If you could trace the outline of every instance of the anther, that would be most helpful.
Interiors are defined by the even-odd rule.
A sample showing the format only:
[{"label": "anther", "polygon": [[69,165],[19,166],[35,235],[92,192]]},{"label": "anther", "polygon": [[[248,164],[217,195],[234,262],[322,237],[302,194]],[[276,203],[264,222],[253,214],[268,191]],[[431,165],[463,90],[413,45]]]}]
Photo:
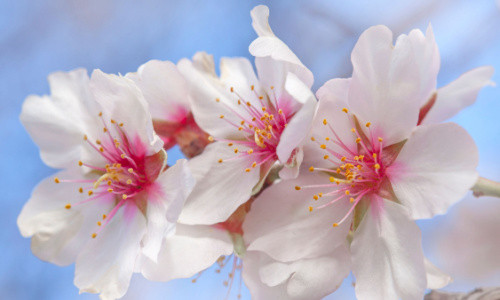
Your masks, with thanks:
[{"label": "anther", "polygon": [[55,183],[60,183],[60,181],[58,177],[55,177],[54,180]]},{"label": "anther", "polygon": [[350,203],[353,203],[355,199],[351,197],[349,200],[350,200]]},{"label": "anther", "polygon": [[349,189],[348,191],[347,189],[345,192],[345,195],[349,195],[350,193]]},{"label": "anther", "polygon": [[71,204],[67,204],[66,203],[65,208],[69,210],[70,208],[71,210]]},{"label": "anther", "polygon": [[220,99],[218,98],[215,99],[216,102],[220,102]]},{"label": "anther", "polygon": [[333,227],[337,227],[338,225],[338,223],[333,223]]},{"label": "anther", "polygon": [[84,162],[80,161],[78,162],[79,166],[82,166],[84,164],[82,163]]},{"label": "anther", "polygon": [[93,193],[93,191],[91,190],[89,191],[88,192],[88,196],[91,196]]},{"label": "anther", "polygon": [[132,185],[132,180],[130,179],[129,179],[125,182],[130,185],[131,183]]},{"label": "anther", "polygon": [[343,108],[342,110],[344,113],[348,113],[348,109],[347,108]]},{"label": "anther", "polygon": [[218,163],[222,163],[223,161],[224,160],[220,159],[219,158]]},{"label": "anther", "polygon": [[316,200],[320,199],[319,198],[317,195],[313,195],[313,199]]},{"label": "anther", "polygon": [[252,168],[255,168],[257,164],[258,163],[254,162],[252,164]]},{"label": "anther", "polygon": [[365,125],[366,127],[370,127],[371,126],[371,122],[367,122]]},{"label": "anther", "polygon": [[313,137],[309,138],[312,140],[310,141],[315,141],[315,138]]},{"label": "anther", "polygon": [[374,169],[378,170],[379,168],[380,170],[381,165],[380,167],[380,163],[379,165],[378,163],[374,165]]},{"label": "anther", "polygon": [[254,85],[251,85],[251,89],[253,92],[254,88]]},{"label": "anther", "polygon": [[321,150],[322,149],[326,149],[326,145],[325,144],[321,144],[323,145],[320,145]]},{"label": "anther", "polygon": [[102,224],[99,220],[97,223],[98,226],[101,226]]},{"label": "anther", "polygon": [[129,168],[128,171],[129,173],[133,173],[134,172],[133,168]]},{"label": "anther", "polygon": [[92,238],[96,238],[97,234],[95,233],[93,233],[92,236]]},{"label": "anther", "polygon": [[329,158],[328,154],[327,156],[326,154],[323,158],[326,160]]},{"label": "anther", "polygon": [[123,194],[122,197],[122,199],[125,199],[123,200],[127,199],[128,196],[125,194]]},{"label": "anther", "polygon": [[85,136],[83,137],[86,142],[88,139],[87,135],[83,135]]},{"label": "anther", "polygon": [[238,153],[239,151],[236,147],[234,150],[234,153]]},{"label": "anther", "polygon": [[295,186],[295,190],[298,190],[296,191],[301,190],[301,187],[299,186]]},{"label": "anther", "polygon": [[102,112],[99,112],[98,116],[101,117],[102,116]]},{"label": "anther", "polygon": [[314,171],[314,167],[312,165],[309,169],[310,172],[313,172]]},{"label": "anther", "polygon": [[234,88],[232,87],[230,87],[230,91],[233,92],[234,92]]},{"label": "anther", "polygon": [[309,211],[312,212],[313,211],[313,207],[311,206],[309,206]]},{"label": "anther", "polygon": [[324,125],[327,125],[328,124],[326,119],[324,119],[323,122]]},{"label": "anther", "polygon": [[380,137],[378,137],[378,141],[381,142],[384,140]]},{"label": "anther", "polygon": [[83,193],[83,188],[81,186],[79,189],[79,193]]},{"label": "anther", "polygon": [[107,217],[107,215],[105,214],[103,214],[102,218],[104,221]]},{"label": "anther", "polygon": [[253,149],[249,149],[247,152],[248,154],[252,154],[254,150]]},{"label": "anther", "polygon": [[245,171],[246,172],[250,172],[252,170],[250,168],[246,168]]},{"label": "anther", "polygon": [[214,141],[214,137],[212,136],[208,136],[207,140],[208,139],[211,143],[212,142]]},{"label": "anther", "polygon": [[357,138],[356,141],[356,143],[360,143],[361,142],[361,138]]},{"label": "anther", "polygon": [[218,118],[223,119],[224,117],[224,115],[220,115],[220,117]]}]

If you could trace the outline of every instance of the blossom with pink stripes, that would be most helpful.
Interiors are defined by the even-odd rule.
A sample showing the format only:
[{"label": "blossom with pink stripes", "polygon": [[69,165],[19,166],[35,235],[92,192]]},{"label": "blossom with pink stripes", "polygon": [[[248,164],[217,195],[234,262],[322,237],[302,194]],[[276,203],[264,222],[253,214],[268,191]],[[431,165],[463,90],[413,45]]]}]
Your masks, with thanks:
[{"label": "blossom with pink stripes", "polygon": [[38,185],[18,218],[18,225],[23,236],[32,238],[32,252],[42,259],[60,265],[67,265],[76,262],[75,273],[75,285],[83,292],[99,293],[102,299],[117,299],[126,293],[133,272],[141,272],[141,265],[136,263],[139,256],[156,263],[164,238],[174,233],[178,216],[194,182],[185,160],[180,160],[173,167],[168,167],[162,142],[154,132],[147,104],[142,94],[133,81],[123,77],[108,75],[96,70],[89,79],[85,70],[77,70],[67,73],[56,73],[49,76],[52,96],[30,96],[24,103],[20,119],[40,149],[42,160],[49,166],[63,170],[58,172],[55,177],[47,178]]},{"label": "blossom with pink stripes", "polygon": [[269,9],[265,6],[257,6],[252,11],[253,27],[259,36],[250,46],[250,53],[255,55],[256,75],[250,62],[244,58],[222,58],[220,65],[220,76],[216,76],[213,58],[205,53],[197,53],[192,61],[184,60],[179,62],[178,67],[188,81],[191,88],[191,108],[195,119],[199,126],[210,135],[214,142],[206,148],[205,152],[218,152],[218,158],[211,162],[211,168],[194,189],[190,197],[197,200],[186,203],[197,207],[198,214],[191,214],[183,218],[184,222],[212,224],[224,221],[243,203],[260,188],[271,169],[281,169],[279,176],[286,179],[296,177],[303,157],[301,145],[308,133],[315,110],[317,101],[310,90],[313,80],[312,74],[283,42],[274,35],[268,24]]}]

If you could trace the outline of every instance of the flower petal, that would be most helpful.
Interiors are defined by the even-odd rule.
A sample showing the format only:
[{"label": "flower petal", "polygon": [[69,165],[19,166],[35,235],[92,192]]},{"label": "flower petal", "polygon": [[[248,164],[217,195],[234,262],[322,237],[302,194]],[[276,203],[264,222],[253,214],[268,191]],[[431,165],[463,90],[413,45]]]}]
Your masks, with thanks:
[{"label": "flower petal", "polygon": [[291,96],[298,102],[302,104],[302,107],[295,113],[282,133],[276,150],[278,157],[282,163],[286,163],[288,161],[293,150],[297,148],[304,140],[309,133],[316,107],[317,102],[315,96],[305,84],[293,73],[288,73],[285,88],[289,94]]},{"label": "flower petal", "polygon": [[421,233],[417,225],[412,221],[406,208],[394,202],[379,198],[375,201],[383,201],[380,206],[380,210],[376,211],[375,205],[371,204],[371,209],[366,214],[354,235],[351,247],[353,270],[356,280],[355,290],[357,298],[361,300],[368,299],[422,299],[426,288],[426,281],[424,263],[424,259],[421,242]]},{"label": "flower petal", "polygon": [[[204,174],[202,178],[198,180],[198,175],[195,175],[197,182],[186,202],[180,217],[180,222],[187,224],[212,224],[225,221],[240,205],[248,200],[252,194],[252,190],[259,180],[260,171],[260,167],[255,168],[248,172],[244,170],[250,167],[253,161],[246,157],[229,160],[235,156],[230,147],[220,141],[209,145],[202,154],[198,156],[196,160],[190,163],[193,167],[195,174],[198,173]],[[195,164],[201,164],[210,168],[205,172],[199,172],[204,168]],[[219,159],[223,159],[223,163],[218,163]]]},{"label": "flower petal", "polygon": [[78,256],[75,267],[75,277],[74,282],[81,292],[100,293],[101,299],[114,299],[122,297],[127,291],[134,268],[135,262],[140,250],[141,239],[146,232],[146,221],[143,215],[134,204],[130,203],[124,205],[113,218],[104,228],[96,238],[91,240]]},{"label": "flower petal", "polygon": [[139,89],[132,80],[124,77],[108,74],[106,74],[99,70],[95,70],[92,74],[90,82],[90,88],[96,100],[102,107],[104,116],[108,117],[120,123],[124,123],[123,130],[127,132],[129,137],[134,138],[139,137],[145,146],[147,144],[147,155],[151,155],[161,150],[163,146],[161,139],[155,134],[148,105]]},{"label": "flower petal", "polygon": [[394,47],[392,41],[392,33],[386,26],[374,26],[365,31],[360,37],[352,53],[351,58],[353,65],[353,72],[349,94],[349,105],[358,118],[365,122],[373,123],[371,130],[383,137],[386,144],[390,145],[401,141],[408,137],[417,123],[421,100],[422,79],[420,78],[417,64],[410,39],[406,36],[400,36]]},{"label": "flower petal", "polygon": [[466,107],[471,105],[475,102],[479,92],[483,87],[495,84],[490,80],[495,70],[490,65],[478,68],[466,72],[454,81],[438,90],[436,101],[428,113],[423,120],[422,124],[428,124],[439,123],[452,117]]},{"label": "flower petal", "polygon": [[426,277],[427,279],[427,288],[432,289],[440,289],[446,286],[453,281],[451,277],[442,271],[434,265],[427,259],[425,259],[424,262],[427,275]]},{"label": "flower petal", "polygon": [[409,210],[413,219],[429,218],[437,214],[445,213],[448,207],[464,197],[477,180],[478,176],[476,169],[478,162],[478,151],[473,140],[463,128],[453,122],[444,124],[426,125],[419,126],[404,145],[396,160],[386,171],[397,197]]},{"label": "flower petal", "polygon": [[130,73],[125,76],[131,79],[135,82],[142,92],[146,101],[148,102],[151,114],[153,119],[165,120],[172,122],[179,122],[185,119],[190,112],[189,103],[189,92],[187,83],[183,76],[177,69],[176,65],[169,61],[152,60],[139,67],[137,73]]},{"label": "flower petal", "polygon": [[233,251],[233,245],[227,232],[208,226],[195,226],[178,224],[176,234],[165,239],[161,250],[159,254],[157,263],[145,259],[142,265],[142,273],[148,280],[163,281],[179,278],[189,278],[209,267],[222,255],[230,255]]},{"label": "flower petal", "polygon": [[[84,134],[90,134],[89,130],[93,132],[91,126],[87,126],[93,113],[91,110],[93,102],[89,89],[89,78],[85,69],[78,69],[70,72],[59,72],[51,74],[48,79],[51,87],[52,95],[40,97],[32,95],[27,98],[23,105],[20,119],[33,140],[39,146],[42,160],[49,166],[55,168],[64,168],[75,163],[80,159],[84,144],[82,142]],[[97,116],[97,110],[94,115]]]},{"label": "flower petal", "polygon": [[[286,74],[289,72],[293,73],[310,88],[314,80],[312,72],[304,66],[294,53],[289,48],[286,44],[274,35],[268,23],[269,11],[268,7],[263,5],[258,5],[250,12],[253,20],[252,24],[259,37],[250,44],[249,50],[252,55],[256,57],[256,65],[260,79],[268,88],[272,85],[278,88],[284,83]],[[276,70],[281,70],[281,72],[276,72]],[[280,74],[282,76],[274,76]]]},{"label": "flower petal", "polygon": [[[295,191],[295,186],[302,186],[312,184],[318,184],[321,180],[329,182],[328,176],[324,176],[302,172],[296,180],[287,180],[273,185],[264,190],[253,203],[250,211],[246,217],[243,227],[245,234],[245,241],[250,245],[246,248],[250,251],[263,251],[274,259],[284,262],[294,261],[303,258],[308,258],[320,256],[330,252],[338,246],[344,243],[349,229],[349,220],[337,227],[332,229],[332,224],[342,219],[349,207],[349,200],[347,203],[339,202],[328,207],[310,212],[307,206],[314,205],[312,198],[313,194],[312,190]],[[321,201],[328,201],[325,196]],[[315,189],[315,193],[323,191]]]}]

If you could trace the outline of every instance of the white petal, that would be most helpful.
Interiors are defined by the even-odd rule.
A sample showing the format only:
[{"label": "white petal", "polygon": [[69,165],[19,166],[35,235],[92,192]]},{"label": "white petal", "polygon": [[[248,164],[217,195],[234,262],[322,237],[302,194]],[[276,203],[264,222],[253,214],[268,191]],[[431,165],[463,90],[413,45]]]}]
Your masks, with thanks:
[{"label": "white petal", "polygon": [[178,278],[188,278],[209,267],[222,255],[230,255],[233,251],[233,246],[230,238],[226,231],[207,226],[194,226],[178,224],[176,234],[165,239],[156,264],[149,260],[144,261],[142,267],[142,273],[148,280],[165,281]]},{"label": "white petal", "polygon": [[[230,92],[230,87],[228,86],[216,76],[213,61],[213,57],[203,53],[197,53],[192,62],[186,59],[179,61],[178,66],[179,71],[183,74],[189,84],[191,97],[190,97],[192,113],[198,125],[205,131],[211,135],[218,138],[225,138],[244,139],[244,134],[235,127],[229,124],[226,120],[238,125],[242,119],[233,112],[243,113],[241,108],[237,104],[238,97],[235,94]],[[232,70],[240,75],[246,71],[240,70]],[[250,89],[250,84],[246,88]],[[225,66],[226,72],[229,72]],[[220,118],[222,115],[224,119]]]},{"label": "white petal", "polygon": [[123,129],[131,139],[138,138],[147,146],[147,155],[151,155],[161,150],[163,146],[163,142],[154,132],[148,105],[139,89],[131,79],[114,75],[106,74],[99,70],[95,70],[92,74],[90,85],[91,90],[96,100],[101,106],[103,110],[103,116],[113,119],[119,123],[124,123]]},{"label": "white petal", "polygon": [[104,299],[114,299],[122,297],[127,291],[134,268],[135,262],[140,250],[140,243],[142,238],[146,232],[146,221],[143,215],[134,204],[125,204],[99,234],[95,239],[89,238],[91,240],[78,256],[75,267],[75,277],[74,282],[81,292],[100,293],[100,297]]},{"label": "white petal", "polygon": [[490,80],[495,70],[490,66],[485,66],[466,72],[457,79],[449,84],[441,88],[437,92],[437,96],[436,101],[424,119],[422,123],[427,124],[438,123],[450,118],[466,107],[472,105],[475,101],[480,90],[484,87],[489,85],[491,86],[495,84]]},{"label": "white petal", "polygon": [[353,65],[353,74],[349,94],[349,105],[353,111],[362,122],[372,122],[371,130],[384,138],[385,144],[390,145],[403,140],[408,137],[417,123],[421,100],[421,80],[410,40],[407,36],[399,37],[394,47],[392,41],[392,33],[386,26],[376,26],[368,29],[361,35],[352,53],[351,58]]},{"label": "white petal", "polygon": [[318,206],[332,199],[325,197],[315,203],[312,199],[313,194],[326,191],[319,189],[304,189],[300,191],[294,190],[296,185],[302,186],[312,184],[329,183],[329,177],[313,174],[308,174],[302,171],[300,176],[294,180],[286,180],[269,187],[262,192],[253,203],[250,211],[246,217],[243,227],[245,234],[245,239],[249,244],[247,248],[250,251],[262,251],[277,260],[285,262],[305,258],[316,257],[330,252],[339,245],[344,243],[349,229],[349,220],[334,229],[331,225],[343,218],[349,207],[349,200],[341,201],[328,207],[310,212],[308,206]]},{"label": "white petal", "polygon": [[[253,68],[249,60],[245,58],[231,58],[223,57],[220,61],[220,79],[229,89],[232,87],[238,98],[245,102],[249,102],[260,109],[260,101],[255,95],[255,93],[262,94],[260,87],[259,81],[256,76]],[[254,90],[250,89],[253,85]],[[246,114],[247,114],[243,111],[241,112]]]},{"label": "white petal", "polygon": [[[294,53],[289,48],[286,44],[274,35],[268,23],[269,9],[265,6],[261,5],[254,8],[251,13],[252,19],[252,24],[259,37],[250,44],[249,50],[252,55],[256,57],[256,65],[260,80],[268,87],[272,85],[278,88],[278,92],[284,82],[285,77],[288,72],[295,73],[310,89],[314,80],[312,72],[304,66]],[[271,75],[276,74],[276,70],[281,70],[281,81],[278,76]],[[262,60],[262,58],[271,58],[267,59]]]},{"label": "white petal", "polygon": [[51,74],[48,79],[51,87],[52,96],[29,96],[24,103],[20,117],[21,121],[33,140],[39,146],[42,160],[48,165],[54,168],[63,168],[76,163],[80,158],[84,143],[82,143],[84,134],[90,134],[89,130],[91,117],[92,97],[89,91],[89,80],[86,70],[78,69],[70,72],[60,72]]},{"label": "white petal", "polygon": [[[246,173],[245,169],[250,167],[253,161],[251,157],[245,157],[232,160],[228,160],[236,155],[226,143],[216,142],[207,147],[200,156],[206,156],[210,168],[201,179],[197,178],[197,182],[183,209],[179,220],[183,223],[188,224],[212,224],[225,221],[240,205],[248,200],[252,194],[252,190],[259,180],[261,168],[257,167]],[[205,159],[198,159],[199,163],[205,163]],[[221,158],[226,161],[220,163],[217,161]],[[203,168],[194,166],[194,170],[198,170]]]},{"label": "white petal", "polygon": [[427,288],[432,289],[440,289],[446,286],[453,281],[451,277],[442,271],[434,265],[427,259],[425,259],[424,262],[427,275],[426,277],[427,279]]},{"label": "white petal", "polygon": [[151,191],[148,199],[147,208],[147,224],[148,230],[147,234],[143,240],[143,254],[154,262],[156,262],[164,238],[174,234],[177,221],[186,200],[194,185],[194,179],[187,165],[187,160],[180,158],[175,165],[169,168],[158,177],[157,181],[158,187]]},{"label": "white petal", "polygon": [[190,113],[189,102],[189,92],[187,82],[177,69],[176,65],[169,61],[152,60],[139,67],[137,73],[130,73],[126,76],[134,81],[143,93],[145,99],[148,103],[153,119],[165,120],[173,122],[177,121],[181,121]]},{"label": "white petal", "polygon": [[414,58],[418,69],[418,75],[421,80],[420,94],[418,97],[420,101],[420,106],[423,106],[427,100],[431,97],[431,94],[436,90],[437,78],[440,66],[440,59],[438,47],[434,37],[432,27],[429,23],[425,37],[419,29],[415,29],[410,32],[408,36],[408,39],[411,45],[413,53],[415,54]]},{"label": "white petal", "polygon": [[429,218],[437,214],[443,214],[453,204],[461,199],[475,183],[478,177],[476,170],[478,162],[478,151],[473,140],[463,128],[453,122],[444,124],[426,125],[419,126],[404,145],[396,160],[386,171],[397,197],[409,210],[413,219]]},{"label": "white petal", "polygon": [[368,299],[372,300],[381,299],[385,300],[394,299],[422,299],[426,288],[426,280],[422,247],[421,242],[421,233],[417,225],[411,220],[407,211],[403,206],[387,200],[377,199],[382,202],[378,205],[372,204],[354,235],[351,247],[353,270],[356,280],[355,290],[357,298],[361,300]]},{"label": "white petal", "polygon": [[295,149],[289,159],[279,173],[279,178],[283,180],[287,180],[297,178],[298,174],[299,176],[300,167],[303,161],[304,153],[301,147]]},{"label": "white petal", "polygon": [[285,284],[282,284],[270,286],[264,283],[261,278],[260,271],[261,266],[265,265],[273,261],[270,257],[261,252],[251,251],[246,253],[243,264],[244,264],[242,271],[243,280],[250,291],[253,300],[265,300],[270,299],[281,300],[290,299],[287,293]]},{"label": "white petal", "polygon": [[297,148],[304,140],[309,133],[316,107],[317,102],[315,96],[305,84],[292,73],[288,73],[285,89],[296,101],[302,104],[302,106],[289,121],[287,126],[282,133],[276,150],[278,157],[282,163],[286,163],[288,161],[293,150]]}]

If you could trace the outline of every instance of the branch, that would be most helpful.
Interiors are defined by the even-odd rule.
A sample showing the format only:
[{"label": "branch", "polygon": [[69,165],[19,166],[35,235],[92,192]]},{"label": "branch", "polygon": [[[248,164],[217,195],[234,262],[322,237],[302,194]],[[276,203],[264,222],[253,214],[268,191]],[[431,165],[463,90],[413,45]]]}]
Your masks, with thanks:
[{"label": "branch", "polygon": [[500,287],[494,287],[492,288],[477,288],[471,292],[461,293],[457,293],[440,291],[432,290],[429,294],[425,295],[424,300],[491,300],[500,299]]},{"label": "branch", "polygon": [[487,179],[480,177],[476,183],[471,189],[473,192],[474,196],[478,197],[485,196],[491,196],[500,198],[500,183]]}]

